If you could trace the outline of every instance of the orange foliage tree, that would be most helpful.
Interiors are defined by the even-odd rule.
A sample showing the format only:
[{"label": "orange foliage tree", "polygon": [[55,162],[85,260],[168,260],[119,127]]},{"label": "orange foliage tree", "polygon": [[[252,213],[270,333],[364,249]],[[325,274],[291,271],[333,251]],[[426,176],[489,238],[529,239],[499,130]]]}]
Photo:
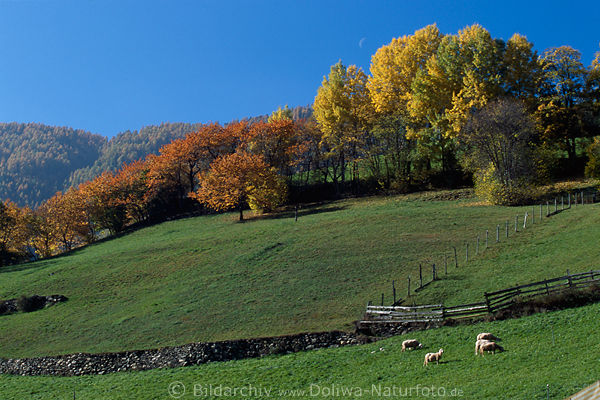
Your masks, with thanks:
[{"label": "orange foliage tree", "polygon": [[65,251],[70,251],[75,245],[79,244],[89,230],[88,222],[82,202],[82,198],[76,189],[72,188],[64,193],[58,192],[44,203],[39,209],[40,214],[41,214],[46,225],[45,229],[50,233],[54,241],[54,246],[62,248]]},{"label": "orange foliage tree", "polygon": [[274,119],[269,122],[257,122],[251,126],[246,136],[242,138],[243,145],[244,143],[249,151],[255,154],[261,154],[264,158],[266,163],[274,167],[279,173],[288,177],[292,175],[292,167],[296,165],[299,161],[299,156],[306,151],[306,144],[302,141],[295,123],[291,120],[287,119]]},{"label": "orange foliage tree", "polygon": [[239,212],[239,220],[243,221],[243,208],[248,203],[252,209],[258,209],[269,210],[282,203],[286,195],[286,186],[282,180],[260,155],[254,155],[244,151],[223,156],[212,163],[209,171],[200,175],[200,187],[197,192],[191,193],[190,196],[213,209],[218,210],[225,210],[237,208]]},{"label": "orange foliage tree", "polygon": [[94,179],[79,186],[78,190],[84,200],[83,205],[84,212],[89,225],[92,236],[95,236],[97,231],[101,229],[107,229],[113,234],[117,233],[123,230],[127,221],[127,211],[125,206],[122,201],[117,178],[113,172],[105,172]]},{"label": "orange foliage tree", "polygon": [[148,219],[148,206],[149,198],[147,194],[147,184],[148,166],[146,162],[142,161],[136,161],[125,165],[115,174],[114,182],[116,195],[112,198],[115,204],[125,207],[127,222],[141,222]]},{"label": "orange foliage tree", "polygon": [[148,176],[148,186],[153,195],[165,194],[175,196],[180,204],[187,194],[196,191],[198,184],[197,177],[200,172],[208,170],[211,162],[220,156],[234,152],[241,136],[246,135],[247,131],[247,124],[243,122],[230,124],[225,128],[216,123],[205,125],[195,132],[191,132],[184,138],[176,140],[162,147],[158,156],[151,156],[147,159],[149,167]]},{"label": "orange foliage tree", "polygon": [[4,203],[0,201],[0,267],[11,261],[24,255],[29,236],[28,234],[26,220],[27,210],[19,208],[15,203],[8,201]]}]

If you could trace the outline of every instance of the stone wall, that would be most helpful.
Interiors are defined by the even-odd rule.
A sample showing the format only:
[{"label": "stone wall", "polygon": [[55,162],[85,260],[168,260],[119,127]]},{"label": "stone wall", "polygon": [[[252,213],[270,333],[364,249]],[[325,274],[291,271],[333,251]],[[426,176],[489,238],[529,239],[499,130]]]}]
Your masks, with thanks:
[{"label": "stone wall", "polygon": [[362,335],[337,331],[316,333],[306,333],[276,337],[234,340],[208,343],[194,343],[181,346],[156,349],[94,354],[79,353],[66,355],[19,359],[0,359],[0,373],[19,375],[48,375],[67,376],[93,374],[103,374],[124,371],[179,367],[202,364],[215,361],[228,361],[277,354],[284,354],[320,348],[362,344],[374,340]]}]

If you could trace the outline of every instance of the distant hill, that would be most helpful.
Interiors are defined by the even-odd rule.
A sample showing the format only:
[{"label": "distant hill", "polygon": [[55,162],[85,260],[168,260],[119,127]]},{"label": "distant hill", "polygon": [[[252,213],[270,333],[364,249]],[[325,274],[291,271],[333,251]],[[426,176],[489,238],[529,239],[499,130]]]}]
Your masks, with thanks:
[{"label": "distant hill", "polygon": [[138,131],[126,131],[118,134],[107,142],[103,144],[99,155],[93,164],[73,171],[72,172],[65,183],[65,187],[77,185],[93,178],[105,171],[118,169],[122,164],[145,158],[149,154],[156,154],[162,146],[199,128],[202,124],[176,123],[164,123],[157,126],[148,126],[144,127]]},{"label": "distant hill", "polygon": [[[56,127],[33,123],[0,123],[0,200],[10,199],[19,205],[37,206],[56,192],[92,179],[105,171],[118,169],[123,163],[145,158],[148,154],[157,153],[162,146],[197,129],[201,124],[181,123],[166,123],[144,127],[139,130],[122,132],[109,140],[100,135],[67,127]],[[313,114],[310,106],[300,106],[292,109],[292,115],[295,120],[307,118]],[[251,123],[268,119],[268,115],[244,119]]]},{"label": "distant hill", "polygon": [[85,168],[95,161],[100,156],[100,149],[108,142],[103,136],[80,130],[64,127],[56,127],[35,123],[0,123],[0,199],[10,199],[20,205],[36,206],[64,187],[64,182],[74,170]]}]

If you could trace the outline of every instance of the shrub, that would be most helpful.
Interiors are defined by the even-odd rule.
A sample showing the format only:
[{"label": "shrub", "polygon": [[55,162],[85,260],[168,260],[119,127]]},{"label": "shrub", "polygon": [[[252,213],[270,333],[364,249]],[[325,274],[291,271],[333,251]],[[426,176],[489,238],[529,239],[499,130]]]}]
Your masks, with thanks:
[{"label": "shrub", "polygon": [[509,187],[504,185],[498,181],[494,167],[491,165],[486,169],[481,169],[474,174],[475,194],[480,198],[487,201],[492,204],[497,205],[517,205],[526,203],[530,200],[534,191],[531,185],[524,181],[513,182],[513,185]]}]

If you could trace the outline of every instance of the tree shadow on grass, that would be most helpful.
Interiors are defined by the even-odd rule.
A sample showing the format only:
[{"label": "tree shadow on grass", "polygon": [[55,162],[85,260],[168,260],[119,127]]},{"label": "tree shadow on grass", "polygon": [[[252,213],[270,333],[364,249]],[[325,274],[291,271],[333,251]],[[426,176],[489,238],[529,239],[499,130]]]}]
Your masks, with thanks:
[{"label": "tree shadow on grass", "polygon": [[46,269],[54,265],[57,262],[52,260],[44,259],[45,262],[43,264],[36,261],[33,261],[25,263],[10,265],[0,268],[0,274],[30,270],[31,269]]},{"label": "tree shadow on grass", "polygon": [[[321,207],[321,205],[314,205],[310,206],[304,206],[298,210],[297,215],[299,220],[305,216],[341,211],[346,209],[346,206],[339,206]],[[256,215],[245,220],[247,222],[257,221],[262,220],[293,219],[296,215],[296,211],[293,209],[279,212],[260,215]]]}]

